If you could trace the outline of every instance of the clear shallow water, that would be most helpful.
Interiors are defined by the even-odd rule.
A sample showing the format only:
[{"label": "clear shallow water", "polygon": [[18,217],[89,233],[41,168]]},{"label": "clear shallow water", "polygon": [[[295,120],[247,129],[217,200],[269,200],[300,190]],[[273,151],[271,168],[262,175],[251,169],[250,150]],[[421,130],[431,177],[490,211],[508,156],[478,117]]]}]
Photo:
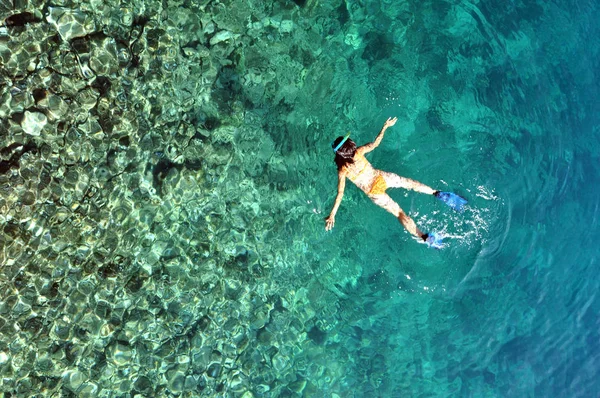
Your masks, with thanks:
[{"label": "clear shallow water", "polygon": [[[9,19],[0,47],[6,84],[1,88],[2,251],[0,325],[0,391],[15,395],[116,396],[357,396],[491,396],[598,397],[599,311],[597,267],[599,154],[598,7],[594,2],[325,2],[195,2],[167,5],[148,1],[131,4],[71,3],[55,12],[30,4]],[[414,242],[396,221],[349,184],[333,232],[325,233],[323,220],[333,202],[336,182],[329,141],[348,130],[359,144],[373,140],[388,115],[400,118],[370,158],[374,166],[467,196],[471,205],[459,215],[432,198],[399,190],[389,192],[423,229],[442,231],[450,238],[439,252]],[[45,127],[27,121],[44,113]],[[0,5],[3,16],[15,13]]]}]

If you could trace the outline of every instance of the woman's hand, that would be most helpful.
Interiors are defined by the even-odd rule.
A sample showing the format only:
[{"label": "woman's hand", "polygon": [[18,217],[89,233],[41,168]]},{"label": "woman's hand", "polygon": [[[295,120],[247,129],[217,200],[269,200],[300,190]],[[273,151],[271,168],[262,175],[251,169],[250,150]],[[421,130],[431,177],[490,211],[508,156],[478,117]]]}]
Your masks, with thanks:
[{"label": "woman's hand", "polygon": [[398,120],[397,117],[393,117],[395,118],[388,118],[384,124],[384,128],[387,128],[392,126],[396,124],[397,120]]},{"label": "woman's hand", "polygon": [[335,216],[333,215],[331,215],[326,218],[325,217],[326,224],[325,228],[327,232],[328,231],[331,230],[334,226],[335,220]]}]

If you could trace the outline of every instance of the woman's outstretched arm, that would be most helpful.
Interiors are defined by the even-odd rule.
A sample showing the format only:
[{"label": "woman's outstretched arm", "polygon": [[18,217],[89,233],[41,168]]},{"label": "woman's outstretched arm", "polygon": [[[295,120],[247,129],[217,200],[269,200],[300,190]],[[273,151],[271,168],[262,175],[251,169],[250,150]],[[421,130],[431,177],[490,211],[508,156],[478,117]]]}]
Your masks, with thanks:
[{"label": "woman's outstretched arm", "polygon": [[376,138],[374,142],[365,145],[360,147],[359,149],[363,154],[371,151],[375,149],[381,142],[383,138],[385,132],[387,128],[394,125],[397,121],[397,117],[393,117],[395,118],[388,118],[384,124],[380,132]]},{"label": "woman's outstretched arm", "polygon": [[337,194],[334,205],[330,214],[326,219],[325,217],[326,225],[326,230],[328,231],[332,229],[334,225],[335,221],[335,216],[340,205],[343,197],[345,186],[346,172],[341,170],[338,173],[338,187]]}]

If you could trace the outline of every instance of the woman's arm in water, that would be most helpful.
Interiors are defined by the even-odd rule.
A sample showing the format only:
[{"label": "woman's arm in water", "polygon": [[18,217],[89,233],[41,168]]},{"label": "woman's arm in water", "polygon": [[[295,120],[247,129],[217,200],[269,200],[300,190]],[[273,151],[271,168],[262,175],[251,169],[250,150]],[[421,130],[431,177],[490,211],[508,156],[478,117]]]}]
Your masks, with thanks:
[{"label": "woman's arm in water", "polygon": [[330,214],[326,219],[325,217],[326,225],[326,230],[328,231],[332,229],[334,225],[335,221],[335,216],[340,205],[344,193],[346,176],[346,172],[341,169],[338,173],[338,189],[337,194],[334,205]]},{"label": "woman's arm in water", "polygon": [[388,118],[384,124],[380,132],[376,138],[374,142],[365,145],[358,148],[363,154],[367,153],[375,149],[381,142],[383,138],[385,132],[387,128],[393,126],[397,121],[397,117],[393,117],[395,118]]}]

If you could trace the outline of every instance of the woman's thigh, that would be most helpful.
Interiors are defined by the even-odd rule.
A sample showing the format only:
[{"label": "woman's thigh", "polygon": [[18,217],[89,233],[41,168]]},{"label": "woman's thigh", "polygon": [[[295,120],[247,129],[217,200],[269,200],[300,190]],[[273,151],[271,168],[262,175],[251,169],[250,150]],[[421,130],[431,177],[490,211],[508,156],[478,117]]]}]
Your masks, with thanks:
[{"label": "woman's thigh", "polygon": [[402,188],[428,194],[432,194],[435,192],[432,188],[417,181],[409,178],[403,177],[393,173],[382,171],[381,170],[381,174],[385,180],[386,184],[389,188]]},{"label": "woman's thigh", "polygon": [[387,194],[383,193],[384,194],[368,195],[371,200],[377,205],[383,208],[394,215],[397,216],[403,211],[398,204]]},{"label": "woman's thigh", "polygon": [[411,189],[415,181],[398,175],[394,173],[383,171],[381,171],[381,175],[382,175],[385,181],[387,186],[391,188],[400,188]]}]

